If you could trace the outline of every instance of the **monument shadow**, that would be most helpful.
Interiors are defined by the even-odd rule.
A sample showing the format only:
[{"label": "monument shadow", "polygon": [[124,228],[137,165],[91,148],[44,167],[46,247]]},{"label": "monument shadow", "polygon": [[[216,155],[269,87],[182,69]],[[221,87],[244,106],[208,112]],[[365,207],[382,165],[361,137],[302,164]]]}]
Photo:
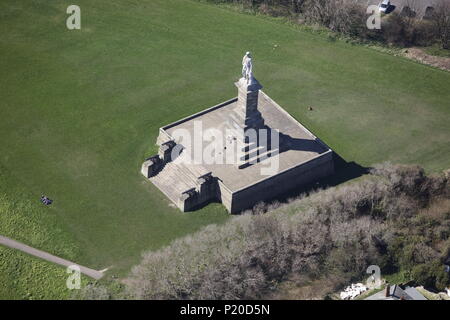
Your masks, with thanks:
[{"label": "monument shadow", "polygon": [[288,204],[291,200],[303,195],[308,195],[313,192],[321,189],[325,189],[339,185],[343,183],[360,177],[364,175],[369,174],[371,167],[364,167],[353,161],[348,162],[335,152],[333,150],[333,161],[335,169],[335,173],[333,175],[320,179],[315,182],[307,184],[304,186],[299,188],[282,194],[266,201],[264,203],[266,207],[276,203],[283,204]]}]

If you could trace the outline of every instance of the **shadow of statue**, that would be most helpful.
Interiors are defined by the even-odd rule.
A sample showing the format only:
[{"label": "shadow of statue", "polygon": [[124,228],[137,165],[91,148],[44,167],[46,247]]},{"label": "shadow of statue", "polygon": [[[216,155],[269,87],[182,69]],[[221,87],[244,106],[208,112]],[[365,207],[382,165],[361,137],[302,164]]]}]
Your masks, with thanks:
[{"label": "shadow of statue", "polygon": [[[275,197],[264,202],[266,208],[276,203],[281,204],[285,204],[302,195],[307,195],[317,190],[330,188],[360,177],[369,173],[371,168],[362,166],[353,161],[348,162],[345,160],[335,152],[333,152],[333,161],[335,170],[334,174],[290,191]],[[305,147],[304,143],[301,147]]]},{"label": "shadow of statue", "polygon": [[280,132],[279,134],[280,148],[280,153],[288,151],[293,150],[297,151],[312,152],[320,154],[328,150],[324,146],[315,139],[314,140],[310,139],[294,138],[289,135],[284,134]]},{"label": "shadow of statue", "polygon": [[[273,129],[265,125],[264,127],[259,130],[259,134],[250,141],[248,145],[248,152],[247,157],[254,160],[248,165],[252,165],[262,161],[270,157],[289,151],[297,151],[310,152],[320,154],[326,152],[328,149],[316,139],[311,139],[295,138],[281,132],[279,130]],[[276,137],[276,141],[272,140]]]}]

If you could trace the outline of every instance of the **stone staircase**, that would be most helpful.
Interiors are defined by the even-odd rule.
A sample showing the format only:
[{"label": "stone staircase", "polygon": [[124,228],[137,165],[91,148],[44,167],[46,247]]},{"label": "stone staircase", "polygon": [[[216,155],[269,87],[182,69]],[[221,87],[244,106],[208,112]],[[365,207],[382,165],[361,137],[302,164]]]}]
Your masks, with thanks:
[{"label": "stone staircase", "polygon": [[177,203],[182,195],[184,193],[188,191],[199,191],[200,186],[198,178],[209,173],[208,171],[199,165],[190,165],[188,169],[187,164],[175,162],[167,162],[164,166],[158,173],[158,174],[150,178],[151,182],[157,186],[169,199],[175,203]]},{"label": "stone staircase", "polygon": [[228,114],[229,120],[228,118],[227,126],[230,130],[236,139],[237,149],[239,153],[237,166],[241,169],[264,160],[275,154],[275,150],[270,150],[271,143],[270,142],[270,132],[266,131],[267,137],[266,145],[260,145],[260,141],[256,142],[250,142],[243,135],[247,128],[252,128],[256,130],[256,134],[258,135],[257,140],[259,139],[259,129],[264,129],[264,120],[261,115],[256,106],[254,108],[249,114],[247,109],[241,107],[235,108]]},{"label": "stone staircase", "polygon": [[[247,142],[245,138],[242,135],[243,130],[237,129],[230,125],[229,127],[234,137],[238,137],[235,141],[237,147],[235,148],[239,151],[238,158],[238,162],[237,164],[238,168],[244,168],[262,161],[275,154],[275,150],[270,149],[271,145],[270,138],[270,132],[266,131],[267,137],[264,145],[259,142]],[[259,131],[257,134],[259,135]]]}]

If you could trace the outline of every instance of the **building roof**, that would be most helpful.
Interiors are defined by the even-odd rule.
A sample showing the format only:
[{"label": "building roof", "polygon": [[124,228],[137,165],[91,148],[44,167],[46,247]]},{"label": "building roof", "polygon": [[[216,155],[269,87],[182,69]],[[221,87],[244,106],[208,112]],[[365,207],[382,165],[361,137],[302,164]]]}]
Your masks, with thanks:
[{"label": "building roof", "polygon": [[408,286],[403,289],[398,285],[392,285],[389,289],[389,295],[387,298],[384,290],[376,293],[366,298],[365,300],[427,300],[417,289]]},{"label": "building roof", "polygon": [[406,287],[404,291],[414,300],[427,300],[418,290],[412,287]]}]

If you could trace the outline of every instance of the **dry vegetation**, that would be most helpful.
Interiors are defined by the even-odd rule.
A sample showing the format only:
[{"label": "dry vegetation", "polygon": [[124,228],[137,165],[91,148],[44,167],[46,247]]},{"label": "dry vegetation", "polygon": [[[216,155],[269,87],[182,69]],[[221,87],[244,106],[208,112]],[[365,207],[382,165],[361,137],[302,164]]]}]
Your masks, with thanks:
[{"label": "dry vegetation", "polygon": [[366,23],[368,17],[367,10],[367,5],[364,1],[354,0],[203,0],[208,2],[219,3],[233,3],[258,12],[274,16],[285,16],[298,23],[317,24],[338,32],[365,40],[375,40],[390,44],[402,46],[428,46],[438,41],[442,49],[449,49],[450,31],[450,0],[438,0],[431,13],[427,14],[426,19],[421,19],[425,12],[419,0],[408,0],[401,11],[397,10],[383,17],[381,30],[367,30]]},{"label": "dry vegetation", "polygon": [[[403,272],[420,285],[431,288],[441,289],[450,284],[448,275],[442,266],[450,257],[450,232],[449,183],[445,176],[426,176],[422,168],[415,166],[396,166],[385,164],[372,169],[372,175],[358,182],[318,192],[267,213],[263,206],[232,219],[223,226],[211,225],[192,235],[175,241],[169,246],[158,251],[145,253],[141,262],[124,281],[124,291],[113,297],[145,299],[251,299],[273,296],[286,280],[302,283],[328,278],[330,291],[336,290],[349,281],[361,278],[369,265],[378,264],[384,273]],[[112,297],[105,288],[92,286],[85,291],[85,297],[94,298]]]}]

